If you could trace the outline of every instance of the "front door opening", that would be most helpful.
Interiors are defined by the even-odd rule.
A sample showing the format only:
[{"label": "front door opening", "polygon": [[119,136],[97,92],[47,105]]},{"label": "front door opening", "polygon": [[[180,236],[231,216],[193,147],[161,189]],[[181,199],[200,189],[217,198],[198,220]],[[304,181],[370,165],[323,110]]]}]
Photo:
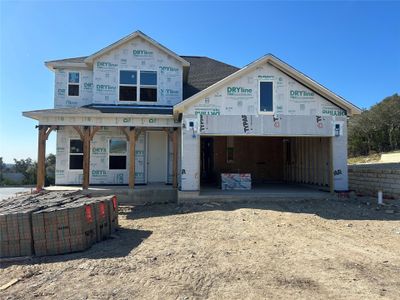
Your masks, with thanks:
[{"label": "front door opening", "polygon": [[147,175],[148,183],[166,183],[167,175],[167,137],[166,132],[162,131],[148,131],[147,140],[148,141],[147,148]]}]

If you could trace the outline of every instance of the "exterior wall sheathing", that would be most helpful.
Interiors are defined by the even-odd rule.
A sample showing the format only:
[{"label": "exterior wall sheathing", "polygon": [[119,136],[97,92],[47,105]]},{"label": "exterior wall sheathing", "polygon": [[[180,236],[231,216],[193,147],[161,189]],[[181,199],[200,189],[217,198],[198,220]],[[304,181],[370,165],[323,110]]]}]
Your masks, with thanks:
[{"label": "exterior wall sheathing", "polygon": [[[95,135],[91,143],[90,160],[90,184],[128,184],[129,174],[128,175],[129,157],[129,141],[127,152],[127,168],[124,170],[110,170],[108,165],[109,161],[109,139],[117,139],[126,140],[125,136],[119,128],[115,127],[102,127]],[[83,170],[69,170],[69,143],[70,139],[80,139],[78,134],[71,126],[60,126],[57,135],[57,149],[56,172],[56,185],[66,185],[73,184],[80,185],[82,182]],[[137,138],[135,148],[135,184],[143,184],[147,183],[146,164],[147,149],[146,148],[146,131],[142,131]],[[168,157],[167,166],[168,178],[167,183],[172,183],[172,156],[173,158],[172,134],[170,134],[168,140]]]},{"label": "exterior wall sheathing", "polygon": [[[284,177],[297,182],[314,182],[321,185],[328,185],[333,180],[333,190],[348,190],[347,175],[347,118],[345,110],[337,106],[285,74],[270,64],[265,63],[247,74],[232,80],[220,88],[212,90],[197,101],[184,107],[182,126],[182,156],[181,185],[182,191],[200,191],[200,136],[247,136],[300,138],[294,142],[295,148],[296,162],[294,166],[284,168]],[[273,81],[273,113],[260,113],[258,109],[259,105],[259,94],[258,87],[260,81]],[[335,129],[336,124],[340,124],[340,136],[336,136]],[[318,149],[310,154],[308,149]],[[317,174],[309,170],[318,170]]]}]

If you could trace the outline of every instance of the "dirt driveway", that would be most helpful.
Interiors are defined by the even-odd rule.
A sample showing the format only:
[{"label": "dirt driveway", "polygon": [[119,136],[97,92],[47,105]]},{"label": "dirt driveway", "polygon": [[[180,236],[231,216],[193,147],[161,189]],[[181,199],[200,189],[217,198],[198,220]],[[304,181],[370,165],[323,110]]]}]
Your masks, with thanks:
[{"label": "dirt driveway", "polygon": [[19,282],[0,293],[0,299],[58,298],[63,299],[226,299],[296,298],[343,299],[400,299],[400,216],[398,208],[378,210],[366,201],[352,201],[312,200],[314,201],[191,205],[193,206],[161,205],[121,208],[120,217],[121,230],[116,238],[97,244],[85,252],[51,257],[37,258],[30,261],[2,264],[0,271],[0,286],[15,278],[22,278]]}]

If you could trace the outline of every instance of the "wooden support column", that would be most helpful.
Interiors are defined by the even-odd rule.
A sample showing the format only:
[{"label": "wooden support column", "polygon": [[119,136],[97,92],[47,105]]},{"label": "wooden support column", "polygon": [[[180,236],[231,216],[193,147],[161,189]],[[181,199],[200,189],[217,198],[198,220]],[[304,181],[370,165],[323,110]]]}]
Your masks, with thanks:
[{"label": "wooden support column", "polygon": [[85,126],[83,130],[83,177],[82,188],[84,189],[88,189],[89,185],[90,171],[90,136],[91,136],[90,132],[90,128],[89,126]]},{"label": "wooden support column", "polygon": [[37,180],[36,189],[39,191],[43,189],[45,182],[45,164],[46,142],[46,134],[47,126],[38,125],[38,151],[37,172]]},{"label": "wooden support column", "polygon": [[134,127],[130,127],[129,130],[128,134],[129,138],[129,162],[130,160],[129,169],[129,187],[130,189],[134,189],[135,181],[135,152],[136,136],[136,132]]},{"label": "wooden support column", "polygon": [[38,128],[38,151],[37,172],[37,181],[36,188],[38,191],[42,190],[45,185],[45,172],[46,174],[45,168],[46,142],[51,132],[57,128],[57,126],[51,126],[39,125]]},{"label": "wooden support column", "polygon": [[178,184],[177,183],[177,179],[178,161],[178,129],[176,128],[174,128],[173,134],[172,139],[173,137],[173,188],[177,188]]},{"label": "wooden support column", "polygon": [[82,188],[84,189],[88,189],[90,182],[90,147],[91,141],[94,137],[95,134],[99,131],[101,127],[99,126],[95,126],[92,128],[88,126],[84,126],[82,131],[80,127],[80,126],[75,125],[72,127],[76,130],[80,137],[83,143],[83,175]]},{"label": "wooden support column", "polygon": [[129,142],[129,178],[128,180],[130,189],[134,189],[135,183],[135,148],[137,136],[141,135],[140,134],[140,131],[135,129],[135,127],[120,127],[121,130],[126,137]]}]

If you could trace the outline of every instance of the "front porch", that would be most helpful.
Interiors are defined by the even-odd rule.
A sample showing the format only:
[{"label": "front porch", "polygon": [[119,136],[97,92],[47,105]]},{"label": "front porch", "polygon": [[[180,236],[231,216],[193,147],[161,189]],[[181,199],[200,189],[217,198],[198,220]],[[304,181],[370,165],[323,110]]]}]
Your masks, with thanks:
[{"label": "front porch", "polygon": [[37,190],[44,189],[46,141],[53,131],[57,131],[56,176],[56,185],[81,185],[83,190],[87,190],[92,185],[126,185],[132,190],[137,188],[137,184],[159,183],[171,185],[175,190],[178,186],[178,150],[180,123],[175,121],[172,116],[170,107],[157,107],[156,111],[149,111],[149,107],[122,108],[118,106],[101,106],[97,107],[67,108],[28,112],[23,114],[39,121],[38,130],[38,155]]},{"label": "front porch", "polygon": [[154,203],[173,203],[177,202],[177,189],[170,184],[152,183],[145,185],[136,185],[134,189],[132,189],[128,186],[91,186],[85,189],[79,186],[53,186],[43,188],[49,191],[82,191],[83,193],[95,196],[110,195],[116,195],[120,204],[125,205],[140,205]]}]

